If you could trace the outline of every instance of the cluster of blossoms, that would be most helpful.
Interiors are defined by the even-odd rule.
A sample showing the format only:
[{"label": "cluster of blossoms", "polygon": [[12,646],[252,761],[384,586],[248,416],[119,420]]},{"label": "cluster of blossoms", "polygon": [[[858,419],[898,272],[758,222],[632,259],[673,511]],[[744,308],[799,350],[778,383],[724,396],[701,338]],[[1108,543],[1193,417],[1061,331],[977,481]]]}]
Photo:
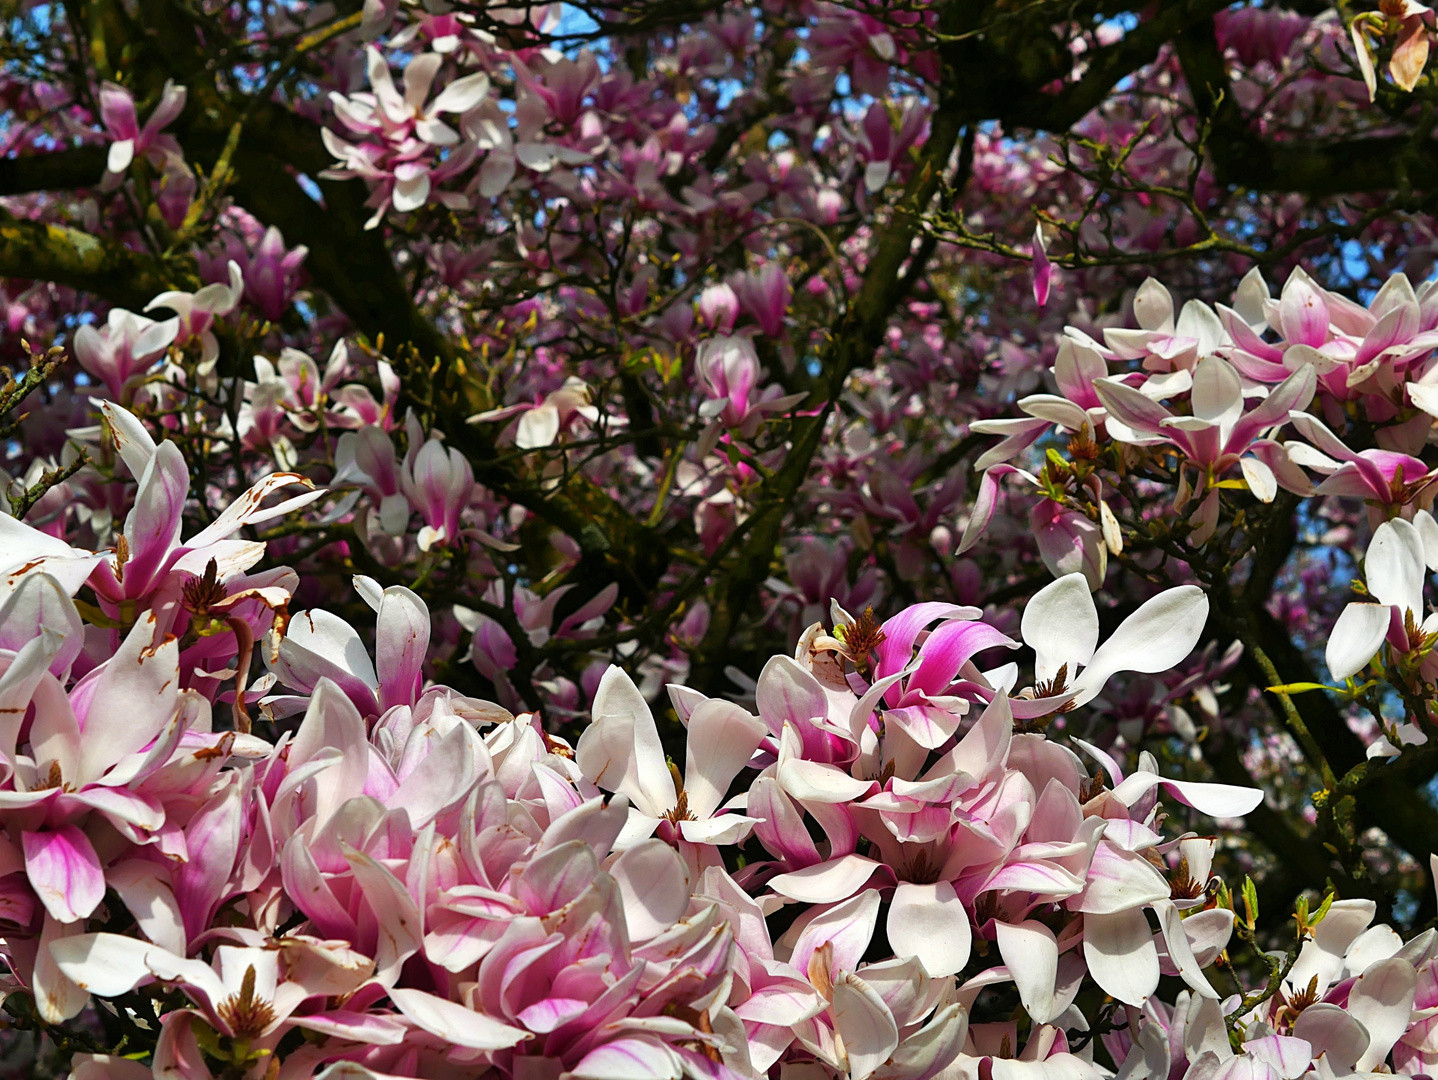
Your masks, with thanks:
[{"label": "cluster of blossoms", "polygon": [[[106,433],[135,489],[113,549],[86,551],[8,517],[0,688],[4,714],[0,900],[10,995],[50,1026],[89,1016],[154,1044],[149,1064],[103,1052],[76,1055],[75,1077],[436,1077],[440,1075],[712,1080],[773,1074],[904,1080],[975,1076],[1096,1078],[1095,1033],[1125,1076],[1256,1077],[1422,1075],[1438,1058],[1429,1041],[1438,958],[1433,929],[1405,944],[1365,900],[1328,901],[1305,926],[1272,994],[1223,995],[1217,987],[1237,918],[1226,886],[1212,875],[1218,839],[1173,829],[1173,811],[1229,821],[1255,809],[1260,791],[1164,777],[1147,753],[1129,773],[1104,749],[1062,734],[1120,671],[1163,673],[1185,660],[1205,627],[1209,601],[1191,584],[1156,593],[1100,642],[1099,615],[1082,573],[1059,576],[1024,607],[1020,635],[1032,658],[1032,684],[1004,652],[1021,646],[966,606],[919,603],[882,622],[837,607],[759,673],[751,707],[671,684],[668,696],[685,729],[683,771],[667,758],[650,705],[621,667],[605,670],[575,746],[521,715],[424,679],[431,615],[415,592],[357,577],[353,586],[376,614],[373,658],[353,628],[323,609],[288,612],[299,581],[290,569],[248,574],[266,546],[234,533],[300,511],[323,491],[273,498],[302,479],[273,473],[186,541],[179,536],[190,485],[178,452],[118,405],[104,405]],[[1074,999],[1091,983],[1126,1009],[1127,1023],[1094,1029]],[[272,741],[253,732],[250,709],[299,718]],[[1378,531],[1374,548],[1413,546],[1418,529],[1400,520]],[[268,673],[252,688],[244,677],[256,645]],[[1171,1003],[1156,995],[1165,973],[1185,987]],[[1376,596],[1385,571],[1376,551],[1368,562]],[[1016,997],[1028,1026],[1001,1017]]]},{"label": "cluster of blossoms", "polygon": [[[1150,1002],[1166,969],[1210,1002],[1218,998],[1203,970],[1226,948],[1235,917],[1207,873],[1217,841],[1190,833],[1164,836],[1160,793],[1209,817],[1236,818],[1258,805],[1260,792],[1164,778],[1150,757],[1128,774],[1098,747],[1045,736],[1044,722],[1093,700],[1117,671],[1164,671],[1184,659],[1202,632],[1208,601],[1191,585],[1156,594],[1100,645],[1096,607],[1081,576],[1060,577],[1026,607],[1022,637],[1033,650],[1036,684],[1019,690],[1017,664],[981,669],[975,661],[1020,644],[957,604],[920,603],[881,623],[836,609],[758,676],[752,710],[674,684],[670,699],[687,730],[683,773],[667,761],[650,706],[620,667],[605,671],[577,746],[545,731],[539,721],[424,680],[430,612],[409,588],[354,581],[377,621],[373,659],[352,627],[324,610],[288,611],[299,583],[290,569],[248,574],[266,547],[234,533],[296,512],[325,493],[311,490],[266,505],[301,478],[275,472],[187,540],[179,536],[190,485],[179,451],[118,405],[104,405],[106,435],[136,487],[113,549],[89,552],[7,517],[3,744],[4,926],[11,995],[29,995],[37,1020],[59,1025],[97,1007],[122,1026],[155,1034],[152,1065],[98,1054],[76,1058],[76,1076],[207,1076],[213,1065],[243,1076],[372,1075],[564,1075],[578,1078],[759,1076],[780,1064],[858,1080],[964,1074],[1011,1059],[1076,1077],[1099,1074],[1069,1043],[1087,1024],[1071,1003],[1086,977],[1136,1009]],[[1010,985],[1035,1026],[1018,1054],[1012,1024],[971,1019],[981,995]],[[251,709],[301,718],[272,742],[253,733]],[[253,648],[268,670],[257,686],[245,685]],[[888,952],[873,950],[883,908]]]},{"label": "cluster of blossoms", "polygon": [[778,2],[543,4],[368,0],[363,5],[190,3],[92,4],[87,16],[25,0],[0,40],[0,481],[0,954],[0,1075],[233,1080],[490,1077],[518,1080],[1194,1080],[1438,1074],[1432,888],[1438,625],[1424,598],[1438,555],[1438,288],[1428,277],[1438,238],[1425,214],[1432,12],[1409,0],[1335,6]]}]

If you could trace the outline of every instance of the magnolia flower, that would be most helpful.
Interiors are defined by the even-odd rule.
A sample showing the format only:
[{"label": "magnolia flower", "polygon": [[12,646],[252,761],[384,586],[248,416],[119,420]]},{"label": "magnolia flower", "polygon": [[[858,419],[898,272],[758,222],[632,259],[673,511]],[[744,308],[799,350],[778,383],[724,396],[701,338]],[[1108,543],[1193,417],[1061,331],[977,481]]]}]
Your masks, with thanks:
[{"label": "magnolia flower", "polygon": [[765,263],[758,271],[738,274],[731,278],[734,293],[742,309],[755,319],[764,335],[777,338],[783,334],[784,320],[792,294],[792,288],[783,267],[777,261]]},{"label": "magnolia flower", "polygon": [[1272,502],[1279,487],[1301,494],[1312,494],[1312,486],[1299,468],[1295,468],[1284,445],[1259,437],[1262,431],[1285,424],[1292,414],[1307,407],[1317,387],[1313,365],[1303,365],[1252,409],[1245,409],[1242,380],[1231,364],[1215,356],[1206,356],[1194,366],[1190,416],[1180,416],[1116,379],[1100,378],[1093,385],[1108,411],[1108,433],[1129,443],[1167,442],[1178,447],[1201,474],[1200,488],[1237,463],[1250,490],[1263,502]]},{"label": "magnolia flower", "polygon": [[1428,636],[1438,631],[1438,613],[1426,617],[1423,591],[1429,569],[1438,569],[1438,525],[1428,513],[1422,513],[1418,524],[1398,519],[1382,523],[1374,533],[1364,560],[1364,577],[1368,595],[1378,602],[1355,602],[1347,605],[1335,624],[1326,644],[1326,661],[1334,679],[1340,681],[1353,677],[1366,667],[1386,640],[1399,655],[1420,647]]},{"label": "magnolia flower", "polygon": [[111,82],[103,83],[99,92],[101,118],[112,141],[107,156],[107,179],[123,174],[137,155],[145,157],[158,168],[163,168],[169,161],[181,162],[181,149],[172,136],[162,134],[163,129],[179,116],[186,103],[187,91],[167,79],[159,103],[143,127],[138,124],[134,99],[130,91]]},{"label": "magnolia flower", "polygon": [[439,546],[457,548],[462,534],[461,516],[468,506],[474,490],[473,472],[468,460],[458,449],[446,446],[437,439],[430,438],[400,470],[401,488],[415,510],[427,522],[418,535],[420,550],[426,551]]},{"label": "magnolia flower", "polygon": [[[382,589],[372,578],[355,576],[355,590],[376,615],[375,660],[371,659],[357,631],[345,620],[321,608],[300,612],[290,619],[283,636],[272,631],[263,656],[268,667],[286,687],[306,695],[312,693],[322,680],[330,680],[354,705],[362,716],[375,716],[398,704],[412,705],[418,697],[422,679],[421,670],[430,636],[429,609],[418,595],[401,585]],[[277,694],[263,702],[275,716],[287,716],[305,707],[309,698]]]},{"label": "magnolia flower", "polygon": [[[328,128],[321,130],[326,147],[341,165],[320,175],[337,178],[362,177],[376,186],[370,205],[377,207],[366,228],[377,226],[389,205],[402,214],[419,208],[429,200],[434,184],[457,174],[472,161],[477,149],[473,139],[462,141],[460,134],[440,118],[444,114],[468,114],[488,95],[489,83],[486,73],[477,72],[454,80],[431,101],[427,102],[435,77],[446,59],[440,53],[426,53],[411,60],[405,68],[403,94],[395,88],[386,59],[373,45],[365,50],[372,93],[331,94],[330,100],[341,123],[364,140],[357,146],[344,141]],[[454,209],[464,208],[469,201],[459,192],[442,192],[438,201]],[[441,157],[439,150],[448,149],[448,157]]]},{"label": "magnolia flower", "polygon": [[760,363],[752,342],[748,338],[731,336],[707,339],[699,345],[695,360],[696,370],[708,396],[698,411],[701,418],[711,421],[699,443],[701,454],[712,450],[724,428],[737,428],[747,437],[752,437],[768,414],[784,411],[804,400],[806,394],[780,395],[777,387],[772,386],[759,393],[755,393],[761,374]]},{"label": "magnolia flower", "polygon": [[194,293],[171,291],[160,293],[146,305],[145,310],[166,309],[175,312],[178,319],[178,330],[175,341],[181,347],[197,339],[201,344],[200,373],[205,374],[212,370],[219,357],[219,345],[212,329],[215,319],[233,312],[244,292],[243,274],[238,264],[232,261],[228,263],[229,283],[206,285]]},{"label": "magnolia flower", "polygon": [[1141,329],[1108,328],[1104,330],[1104,342],[1118,358],[1142,360],[1144,369],[1159,372],[1192,369],[1199,359],[1211,355],[1228,342],[1223,324],[1216,313],[1201,301],[1191,300],[1185,303],[1175,322],[1174,301],[1167,288],[1153,278],[1148,278],[1133,299],[1133,313]]},{"label": "magnolia flower", "polygon": [[1371,503],[1369,517],[1375,524],[1387,516],[1386,510],[1396,510],[1408,515],[1431,505],[1438,490],[1438,468],[1431,469],[1419,458],[1406,454],[1378,448],[1352,452],[1319,418],[1294,410],[1292,417],[1294,427],[1311,445],[1292,442],[1286,444],[1291,461],[1325,475],[1325,479],[1316,488],[1316,494],[1358,497]]},{"label": "magnolia flower", "polygon": [[521,449],[540,449],[554,444],[564,432],[581,420],[591,425],[598,423],[600,412],[592,403],[592,393],[588,385],[577,376],[567,377],[562,386],[546,395],[542,401],[532,405],[521,404],[489,410],[469,417],[466,423],[474,424],[503,419],[518,415],[519,419],[514,428],[514,444]]},{"label": "magnolia flower", "polygon": [[599,787],[627,795],[633,807],[624,837],[632,842],[650,835],[666,821],[675,836],[691,844],[726,845],[740,842],[756,820],[742,814],[723,812],[721,805],[734,777],[744,768],[769,731],[763,722],[730,702],[707,699],[687,714],[686,767],[682,777],[666,765],[653,715],[637,687],[623,669],[611,666],[604,674],[594,700],[592,720],[577,744],[576,761],[582,773]]},{"label": "magnolia flower", "polygon": [[1209,611],[1209,599],[1197,586],[1187,585],[1169,589],[1148,600],[1124,620],[1107,640],[1099,645],[1099,619],[1089,586],[1082,573],[1072,573],[1059,578],[1038,591],[1024,608],[1020,627],[1024,642],[1035,651],[1035,697],[1043,698],[1071,693],[1073,705],[1083,705],[1099,694],[1110,677],[1122,670],[1151,673],[1171,670],[1189,655],[1203,633]]},{"label": "magnolia flower", "polygon": [[89,323],[76,329],[74,347],[77,360],[88,373],[101,381],[110,397],[116,401],[125,402],[134,391],[128,384],[132,378],[148,370],[176,339],[181,325],[178,318],[156,321],[120,308],[112,308],[103,327],[97,329]]},{"label": "magnolia flower", "polygon": [[294,294],[300,267],[308,255],[308,246],[300,245],[286,251],[283,235],[278,228],[271,226],[265,232],[252,255],[245,255],[239,260],[244,281],[244,296],[267,320],[278,321],[283,317]]}]

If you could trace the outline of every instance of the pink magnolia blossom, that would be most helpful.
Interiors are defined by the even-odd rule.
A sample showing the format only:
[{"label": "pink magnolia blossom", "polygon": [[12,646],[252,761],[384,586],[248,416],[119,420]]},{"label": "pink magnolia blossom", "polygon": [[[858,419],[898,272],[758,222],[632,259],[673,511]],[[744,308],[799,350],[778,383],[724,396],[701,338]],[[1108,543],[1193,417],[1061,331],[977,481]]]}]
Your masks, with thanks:
[{"label": "pink magnolia blossom", "polygon": [[102,382],[110,399],[119,402],[126,402],[135,393],[130,381],[150,369],[176,339],[180,329],[179,318],[155,321],[119,308],[113,308],[100,330],[89,324],[77,328],[74,345],[76,358],[87,372]]},{"label": "pink magnolia blossom", "polygon": [[159,103],[142,128],[138,123],[133,96],[129,90],[110,82],[104,83],[99,91],[101,118],[111,142],[107,159],[107,175],[117,177],[126,171],[136,156],[145,157],[158,168],[163,168],[170,160],[181,161],[180,147],[173,137],[161,132],[183,112],[187,96],[186,89],[167,80]]},{"label": "pink magnolia blossom", "polygon": [[427,523],[418,536],[421,551],[439,546],[458,547],[463,530],[460,519],[469,502],[474,490],[473,472],[467,458],[453,447],[447,448],[439,440],[431,438],[400,469],[400,486],[415,510]]}]

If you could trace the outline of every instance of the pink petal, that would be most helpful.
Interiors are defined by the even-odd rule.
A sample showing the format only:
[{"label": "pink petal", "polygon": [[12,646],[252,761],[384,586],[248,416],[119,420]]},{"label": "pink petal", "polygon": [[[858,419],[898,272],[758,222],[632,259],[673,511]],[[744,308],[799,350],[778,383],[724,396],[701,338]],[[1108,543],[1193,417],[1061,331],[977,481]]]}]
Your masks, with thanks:
[{"label": "pink petal", "polygon": [[104,873],[95,850],[88,837],[76,826],[67,824],[48,831],[22,833],[22,843],[25,856],[27,877],[46,909],[58,923],[72,923],[90,916],[103,899],[105,888]]}]

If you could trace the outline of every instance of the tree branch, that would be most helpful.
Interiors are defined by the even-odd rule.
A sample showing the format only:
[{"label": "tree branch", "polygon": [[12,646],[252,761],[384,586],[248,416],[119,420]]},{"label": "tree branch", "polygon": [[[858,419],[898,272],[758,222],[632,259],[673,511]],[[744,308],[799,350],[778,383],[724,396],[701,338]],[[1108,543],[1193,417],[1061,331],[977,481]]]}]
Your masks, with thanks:
[{"label": "tree branch", "polygon": [[53,282],[97,295],[138,310],[158,293],[179,284],[155,258],[73,228],[19,219],[0,209],[0,276]]}]

